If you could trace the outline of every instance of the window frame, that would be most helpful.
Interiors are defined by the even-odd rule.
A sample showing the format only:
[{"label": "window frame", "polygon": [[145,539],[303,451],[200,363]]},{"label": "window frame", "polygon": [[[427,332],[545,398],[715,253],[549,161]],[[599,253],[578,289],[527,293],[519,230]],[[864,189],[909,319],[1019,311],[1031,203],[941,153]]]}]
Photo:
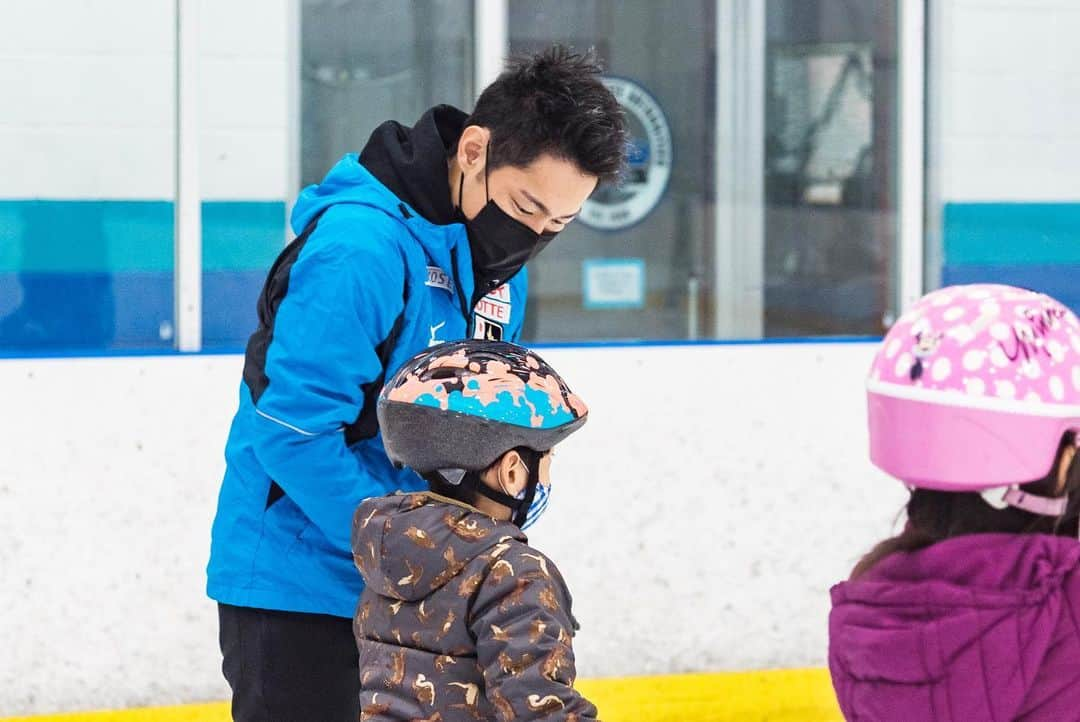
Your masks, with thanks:
[{"label": "window frame", "polygon": [[[763,143],[753,141],[763,136],[765,17],[767,0],[716,0],[717,54],[715,208],[715,291],[712,338],[678,342],[686,345],[734,342],[769,343],[760,337],[763,324]],[[199,3],[175,0],[176,35],[175,198],[174,353],[199,353],[203,350],[201,197],[199,181]],[[927,0],[905,0],[899,3],[899,58],[898,247],[892,311],[895,315],[920,297],[926,287],[927,236],[926,217],[927,21]],[[473,0],[474,56],[471,97],[499,74],[509,47],[509,0]],[[287,76],[287,167],[289,188],[298,186],[300,163],[300,76],[301,0],[286,0],[289,24]],[[137,351],[103,352],[107,355],[143,355]],[[757,178],[756,183],[734,183],[734,177]],[[17,352],[3,357],[49,356]],[[295,197],[284,199],[289,212]],[[654,342],[643,340],[630,345],[648,345]],[[828,341],[829,337],[798,339]],[[756,288],[758,293],[744,293],[747,288]]]}]

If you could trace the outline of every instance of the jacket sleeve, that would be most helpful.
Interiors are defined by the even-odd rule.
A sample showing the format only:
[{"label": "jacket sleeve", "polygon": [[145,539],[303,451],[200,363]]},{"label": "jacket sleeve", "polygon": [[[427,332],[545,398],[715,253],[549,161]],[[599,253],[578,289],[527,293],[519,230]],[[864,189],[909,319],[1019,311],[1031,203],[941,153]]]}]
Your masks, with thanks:
[{"label": "jacket sleeve", "polygon": [[469,620],[469,626],[477,642],[478,663],[483,672],[487,695],[500,721],[569,720],[583,722],[597,719],[597,709],[573,688],[576,673],[572,642],[575,625],[570,610],[570,597],[558,572],[547,558],[526,547],[498,560],[492,565],[475,598]]},{"label": "jacket sleeve", "polygon": [[346,242],[349,233],[356,234],[357,222],[348,212],[338,213],[327,212],[291,269],[287,294],[278,308],[264,369],[269,382],[256,405],[254,452],[267,473],[336,547],[349,551],[352,513],[363,498],[392,492],[395,480],[374,478],[346,446],[343,427],[357,419],[364,401],[362,385],[378,379],[383,370],[375,348],[386,338],[403,308],[404,262],[392,244]]}]

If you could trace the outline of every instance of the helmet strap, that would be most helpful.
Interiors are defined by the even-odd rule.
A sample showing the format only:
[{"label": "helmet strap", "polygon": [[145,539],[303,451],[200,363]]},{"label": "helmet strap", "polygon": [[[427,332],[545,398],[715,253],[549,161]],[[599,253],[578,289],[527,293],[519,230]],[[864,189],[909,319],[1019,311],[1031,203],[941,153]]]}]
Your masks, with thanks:
[{"label": "helmet strap", "polygon": [[1005,492],[1004,499],[1010,506],[1027,511],[1031,513],[1044,516],[1059,517],[1064,514],[1068,503],[1068,497],[1051,498],[1026,493],[1018,488],[1012,487]]},{"label": "helmet strap", "polygon": [[529,476],[526,488],[525,496],[521,499],[520,504],[516,511],[513,521],[519,528],[524,525],[528,517],[528,513],[536,494],[536,491],[539,484],[539,463],[533,463],[528,466],[529,470]]},{"label": "helmet strap", "polygon": [[518,499],[499,490],[492,489],[480,480],[480,475],[474,472],[472,472],[466,475],[463,486],[499,504],[507,507],[516,513],[525,500]]},{"label": "helmet strap", "polygon": [[1068,503],[1067,496],[1051,498],[1028,493],[1014,485],[1006,487],[994,487],[980,492],[983,499],[991,506],[997,509],[1012,507],[1040,516],[1059,517],[1064,514]]},{"label": "helmet strap", "polygon": [[468,472],[462,482],[464,486],[489,499],[509,508],[512,512],[511,521],[520,528],[526,521],[529,509],[536,494],[536,490],[539,483],[539,465],[541,454],[530,449],[520,447],[518,451],[528,471],[528,479],[523,497],[519,499],[500,490],[492,489],[481,481],[479,472]]},{"label": "helmet strap", "polygon": [[456,491],[451,496],[461,499],[461,493],[465,491],[466,499],[469,492],[483,496],[501,505],[509,508],[512,512],[512,519],[527,512],[528,508],[526,501],[528,494],[522,499],[518,499],[501,491],[493,489],[484,484],[481,479],[481,472],[472,470],[454,469],[442,469],[431,471],[421,476],[431,483],[435,482],[447,485]]},{"label": "helmet strap", "polygon": [[481,480],[482,472],[474,470],[452,469],[438,469],[422,475],[428,482],[437,481],[468,492],[474,492],[511,510],[511,521],[520,528],[525,522],[539,483],[539,467],[542,454],[526,447],[517,449],[528,472],[528,479],[523,497],[517,498],[502,491],[491,488]]}]

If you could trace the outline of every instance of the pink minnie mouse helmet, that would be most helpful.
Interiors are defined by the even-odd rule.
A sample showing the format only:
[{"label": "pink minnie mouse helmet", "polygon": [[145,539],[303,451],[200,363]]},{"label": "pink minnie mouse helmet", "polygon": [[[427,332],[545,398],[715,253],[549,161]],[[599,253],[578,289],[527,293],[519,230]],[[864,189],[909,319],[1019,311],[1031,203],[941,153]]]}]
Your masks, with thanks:
[{"label": "pink minnie mouse helmet", "polygon": [[890,329],[875,357],[868,382],[868,413],[871,459],[875,465],[911,486],[952,491],[977,491],[1039,480],[1050,472],[1063,433],[1080,429],[1080,321],[1066,306],[1043,294],[1014,287],[987,284],[948,287],[926,295]]}]

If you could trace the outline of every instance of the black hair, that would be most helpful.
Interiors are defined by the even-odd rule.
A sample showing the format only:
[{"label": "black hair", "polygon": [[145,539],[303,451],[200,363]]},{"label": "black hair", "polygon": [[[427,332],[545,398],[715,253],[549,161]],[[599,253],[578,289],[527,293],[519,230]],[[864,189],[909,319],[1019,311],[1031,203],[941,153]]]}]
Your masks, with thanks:
[{"label": "black hair", "polygon": [[[997,509],[988,504],[978,492],[952,492],[923,489],[914,489],[906,507],[907,522],[901,534],[881,542],[860,560],[852,574],[853,579],[863,575],[884,558],[894,553],[918,551],[940,541],[965,534],[990,533],[1041,533],[1077,537],[1080,523],[1080,454],[1076,454],[1066,472],[1064,493],[1068,495],[1067,508],[1060,518],[1038,515],[1012,507]],[[1058,470],[1067,449],[1076,444],[1076,432],[1067,432],[1061,439],[1051,472],[1044,478],[1021,486],[1024,491],[1043,497],[1056,497],[1062,495],[1058,490]]]},{"label": "black hair", "polygon": [[526,167],[544,153],[572,162],[583,172],[609,182],[617,181],[625,165],[627,146],[627,131],[623,111],[613,95],[599,79],[602,68],[593,51],[575,53],[558,44],[539,54],[511,59],[499,77],[482,92],[467,123],[491,130],[489,170],[505,166]]}]

